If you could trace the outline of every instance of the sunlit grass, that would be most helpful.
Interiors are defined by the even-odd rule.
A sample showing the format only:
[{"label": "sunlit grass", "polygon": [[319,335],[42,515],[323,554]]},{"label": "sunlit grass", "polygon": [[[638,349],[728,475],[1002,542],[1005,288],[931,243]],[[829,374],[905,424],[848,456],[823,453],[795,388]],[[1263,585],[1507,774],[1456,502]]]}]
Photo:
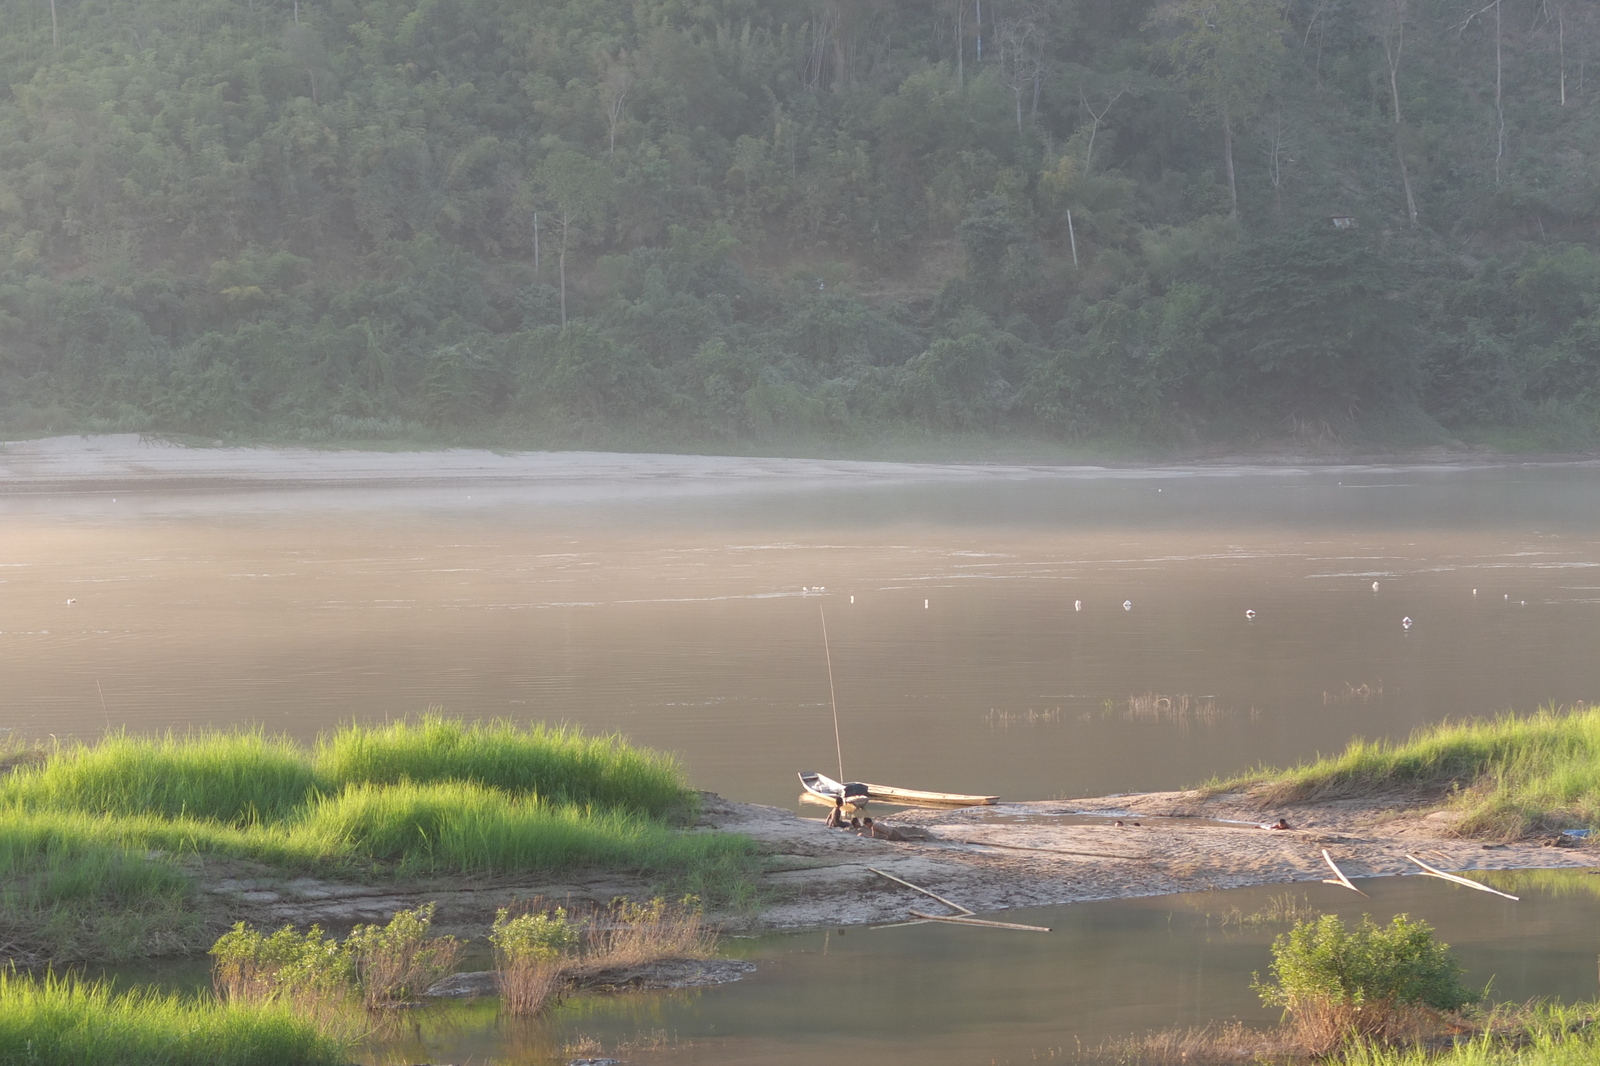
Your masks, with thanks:
[{"label": "sunlit grass", "polygon": [[1547,1004],[1531,1009],[1517,1009],[1514,1020],[1485,1023],[1483,1032],[1475,1038],[1448,1049],[1352,1047],[1331,1058],[1339,1066],[1581,1066],[1588,1066],[1600,1060],[1600,1026],[1595,1025],[1597,1003],[1571,1005]]},{"label": "sunlit grass", "polygon": [[107,985],[56,976],[35,980],[0,972],[0,1063],[39,1066],[299,1066],[343,1066],[351,1060],[345,1043],[318,1033],[312,1025],[282,1009],[219,1004],[215,1000],[139,991],[114,994]]},{"label": "sunlit grass", "polygon": [[320,784],[305,752],[285,740],[254,732],[208,732],[185,736],[137,737],[117,732],[92,745],[76,744],[59,747],[42,764],[17,768],[0,789],[0,801],[33,809],[71,810],[110,814],[143,814],[210,819],[236,825],[282,817],[303,805]]},{"label": "sunlit grass", "polygon": [[1581,707],[1568,711],[1545,708],[1530,716],[1503,715],[1493,719],[1445,723],[1416,730],[1406,742],[1353,740],[1339,756],[1321,758],[1284,771],[1263,767],[1230,779],[1211,781],[1204,787],[1211,791],[1247,789],[1269,804],[1406,792],[1440,798],[1445,805],[1463,812],[1460,832],[1513,839],[1535,831],[1600,825],[1600,708]]},{"label": "sunlit grass", "polygon": [[695,796],[686,786],[682,768],[673,756],[630,746],[620,736],[589,736],[573,728],[538,725],[525,729],[506,721],[467,724],[430,714],[414,724],[398,723],[379,729],[348,725],[317,745],[315,766],[325,781],[334,786],[357,783],[395,784],[404,782],[468,781],[514,793],[664,816],[686,810]]},{"label": "sunlit grass", "polygon": [[692,811],[694,795],[671,757],[630,747],[618,737],[591,738],[570,729],[523,728],[507,723],[468,727],[432,716],[413,726],[346,727],[310,752],[282,739],[252,733],[143,738],[114,735],[99,745],[77,745],[50,752],[42,762],[22,763],[0,782],[0,952],[24,961],[107,959],[193,948],[200,931],[191,866],[196,858],[246,859],[284,872],[356,879],[518,874],[591,867],[627,872],[666,890],[699,894],[712,904],[748,904],[758,860],[755,845],[743,837],[674,829],[666,816]]}]

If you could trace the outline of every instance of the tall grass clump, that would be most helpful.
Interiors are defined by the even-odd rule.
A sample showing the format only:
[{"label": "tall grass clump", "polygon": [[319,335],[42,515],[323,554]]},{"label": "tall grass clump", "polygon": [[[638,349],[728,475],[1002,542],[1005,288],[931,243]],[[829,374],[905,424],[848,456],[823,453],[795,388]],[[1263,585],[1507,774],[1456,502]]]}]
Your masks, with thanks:
[{"label": "tall grass clump", "polygon": [[71,810],[107,814],[154,814],[172,818],[187,817],[240,825],[286,817],[305,804],[319,784],[305,753],[288,741],[255,731],[235,733],[214,732],[182,736],[140,737],[112,733],[93,745],[76,744],[59,749],[41,764],[14,769],[0,789],[0,802],[35,810]]},{"label": "tall grass clump", "polygon": [[191,906],[195,890],[193,879],[172,864],[74,831],[75,818],[36,818],[24,816],[0,816],[0,941],[9,957],[27,964],[96,960],[115,962],[138,956],[185,951],[195,946],[201,923]]},{"label": "tall grass clump", "polygon": [[1272,804],[1406,791],[1444,796],[1448,805],[1464,812],[1459,831],[1513,839],[1539,829],[1600,825],[1600,707],[1578,707],[1567,711],[1545,708],[1530,716],[1503,715],[1493,719],[1444,723],[1419,729],[1403,742],[1353,740],[1341,755],[1315,760],[1283,772],[1264,768],[1234,779],[1209,783],[1209,789],[1247,788],[1264,802]]},{"label": "tall grass clump", "polygon": [[322,859],[394,864],[402,873],[429,874],[448,872],[483,874],[530,872],[585,866],[604,866],[660,876],[730,867],[748,873],[757,853],[748,839],[723,834],[685,833],[638,814],[544,803],[533,797],[518,798],[475,784],[352,785],[339,795],[320,798],[289,834],[292,849]]},{"label": "tall grass clump", "polygon": [[107,984],[53,976],[36,981],[0,971],[0,1062],[44,1066],[344,1066],[350,1059],[347,1042],[318,1032],[311,1022],[296,1017],[282,1007],[223,1004],[210,1000],[138,991],[114,994]]},{"label": "tall grass clump", "polygon": [[1508,1018],[1489,1017],[1474,1037],[1442,1049],[1419,1047],[1396,1047],[1364,1042],[1347,1047],[1329,1060],[1337,1066],[1590,1066],[1600,1060],[1600,1027],[1595,1021],[1600,1005],[1593,1003],[1569,1005],[1547,1003],[1513,1011]]},{"label": "tall grass clump", "polygon": [[467,724],[431,714],[414,723],[396,723],[380,729],[349,724],[317,745],[316,768],[332,785],[421,783],[466,781],[520,795],[536,795],[551,801],[623,809],[663,818],[689,809],[694,798],[680,764],[670,755],[628,745],[619,735],[589,736],[575,729],[537,724],[527,729],[509,721]]}]

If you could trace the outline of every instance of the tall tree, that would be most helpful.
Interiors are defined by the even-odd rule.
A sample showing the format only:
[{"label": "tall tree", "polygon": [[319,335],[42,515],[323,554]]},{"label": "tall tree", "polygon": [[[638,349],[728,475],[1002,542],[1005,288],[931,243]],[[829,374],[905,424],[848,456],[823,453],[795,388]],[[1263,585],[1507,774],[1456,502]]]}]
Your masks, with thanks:
[{"label": "tall tree", "polygon": [[1281,59],[1285,51],[1283,35],[1288,26],[1284,0],[1171,0],[1152,15],[1152,22],[1173,34],[1164,46],[1195,113],[1219,121],[1223,130],[1224,162],[1233,212],[1237,215],[1238,201],[1233,145],[1235,125],[1251,122],[1259,115],[1278,78]]},{"label": "tall tree", "polygon": [[558,264],[560,295],[560,319],[563,329],[567,324],[567,288],[565,260],[569,245],[600,223],[613,196],[611,174],[603,165],[575,151],[563,149],[550,153],[539,168],[539,183],[544,193],[554,205],[553,219],[559,229]]},{"label": "tall tree", "polygon": [[1404,144],[1404,127],[1398,83],[1398,78],[1404,53],[1405,33],[1409,18],[1409,0],[1375,0],[1375,19],[1379,36],[1384,48],[1391,96],[1395,151],[1406,202],[1407,215],[1413,226],[1419,225],[1419,218],[1405,157]]},{"label": "tall tree", "polygon": [[1045,52],[1046,42],[1041,13],[1030,4],[1024,4],[1015,13],[999,19],[995,30],[1001,82],[1013,93],[1018,136],[1023,133],[1022,102],[1024,93],[1033,92],[1036,104],[1039,85],[1045,70]]}]

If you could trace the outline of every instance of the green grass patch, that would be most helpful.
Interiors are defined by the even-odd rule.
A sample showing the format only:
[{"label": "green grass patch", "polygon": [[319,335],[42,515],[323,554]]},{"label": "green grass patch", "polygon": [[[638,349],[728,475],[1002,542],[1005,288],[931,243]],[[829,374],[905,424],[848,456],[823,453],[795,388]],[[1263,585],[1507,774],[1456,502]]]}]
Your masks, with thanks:
[{"label": "green grass patch", "polygon": [[1588,1066],[1600,1060],[1600,1024],[1595,1023],[1600,1003],[1570,1005],[1546,1004],[1513,1010],[1510,1017],[1489,1020],[1475,1037],[1443,1050],[1419,1047],[1387,1047],[1372,1044],[1351,1046],[1329,1060],[1337,1066]]},{"label": "green grass patch", "polygon": [[193,998],[139,991],[115,994],[108,985],[52,976],[37,980],[0,972],[0,1064],[29,1064],[33,1066],[326,1066],[343,1066],[351,1060],[345,1042],[318,1033],[312,1025],[281,1008],[223,1004],[206,997]]},{"label": "green grass patch", "polygon": [[1503,715],[1490,719],[1443,723],[1417,730],[1404,742],[1353,740],[1341,755],[1319,758],[1285,771],[1263,767],[1233,778],[1208,782],[1203,788],[1212,792],[1245,789],[1268,804],[1359,797],[1399,792],[1441,797],[1447,807],[1463,811],[1460,832],[1514,840],[1537,831],[1600,826],[1600,708],[1579,707],[1569,710],[1545,708],[1530,716]]},{"label": "green grass patch", "polygon": [[685,776],[677,760],[670,755],[630,746],[620,736],[590,736],[572,728],[538,725],[525,729],[506,721],[467,724],[430,714],[414,724],[399,723],[377,730],[352,725],[341,729],[318,745],[315,763],[321,778],[333,785],[418,783],[466,781],[517,794],[532,794],[551,800],[621,809],[663,817],[685,812],[695,797],[685,786]]},{"label": "green grass patch", "polygon": [[18,768],[5,783],[0,799],[33,810],[66,810],[108,814],[150,814],[173,818],[190,817],[237,825],[284,817],[304,804],[322,785],[305,753],[290,742],[255,732],[209,732],[186,736],[136,737],[120,733],[107,736],[94,745],[69,745],[52,752],[42,765]]},{"label": "green grass patch", "polygon": [[0,782],[0,953],[24,962],[102,960],[199,948],[192,864],[194,856],[249,860],[290,872],[349,878],[502,875],[600,866],[638,876],[660,890],[696,894],[714,904],[749,905],[758,858],[753,841],[724,834],[689,832],[673,827],[696,800],[675,760],[632,747],[617,737],[588,737],[574,730],[508,724],[464,725],[434,717],[375,729],[348,726],[309,750],[259,732],[151,738],[112,735],[99,744],[66,747],[19,763]]}]

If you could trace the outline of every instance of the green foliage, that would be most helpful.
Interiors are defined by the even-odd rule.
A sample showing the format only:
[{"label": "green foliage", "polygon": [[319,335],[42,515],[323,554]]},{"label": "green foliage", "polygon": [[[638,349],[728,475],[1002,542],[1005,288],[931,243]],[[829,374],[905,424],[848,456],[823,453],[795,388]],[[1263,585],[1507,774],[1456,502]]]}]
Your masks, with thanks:
[{"label": "green foliage", "polygon": [[61,749],[36,766],[17,770],[0,787],[0,926],[8,954],[31,961],[123,958],[188,949],[200,927],[184,857],[215,855],[347,877],[524,873],[586,867],[615,868],[738,906],[749,902],[758,857],[753,841],[728,835],[684,833],[667,822],[690,811],[693,798],[675,761],[609,737],[590,738],[570,729],[521,728],[505,722],[469,727],[433,716],[418,723],[367,730],[352,725],[325,739],[314,754],[260,734],[215,734],[153,740],[114,735],[104,745]]},{"label": "green foliage", "polygon": [[[1600,39],[1600,22],[1583,4],[1504,20],[1499,39],[1446,4],[1413,2],[1396,80],[1405,119],[1393,120],[1383,26],[1352,6],[1257,0],[1178,0],[1001,7],[983,62],[938,5],[883,5],[830,22],[795,0],[700,4],[607,0],[339,0],[333,7],[198,0],[121,0],[57,5],[59,43],[40,0],[0,3],[0,426],[9,434],[118,430],[347,442],[374,440],[675,447],[820,440],[841,448],[937,433],[1165,442],[1313,421],[1337,436],[1401,423],[1524,447],[1588,447],[1600,438],[1600,322],[1593,181],[1600,117],[1583,63]],[[1399,185],[1397,144],[1420,204],[1413,228]],[[1356,215],[1355,231],[1334,231],[1330,215]]]},{"label": "green foliage", "polygon": [[557,907],[548,912],[512,914],[510,907],[499,909],[489,938],[505,968],[534,961],[549,961],[578,950],[582,943],[579,931],[570,921],[564,908]]},{"label": "green foliage", "polygon": [[452,970],[461,945],[455,938],[430,936],[435,903],[396,912],[386,925],[356,925],[343,943],[325,936],[316,924],[301,934],[288,925],[268,936],[239,922],[211,946],[214,984],[219,995],[231,1003],[260,1004],[281,1003],[314,1015],[335,1015],[340,1007],[358,996],[368,1009],[408,1003]]},{"label": "green foliage", "polygon": [[385,926],[357,925],[343,944],[343,952],[349,958],[368,1008],[412,1002],[435,983],[452,972],[461,947],[457,938],[430,936],[436,904],[429,903],[413,909],[396,912]]},{"label": "green foliage", "polygon": [[109,735],[93,745],[77,744],[60,749],[41,765],[14,770],[0,787],[0,800],[32,810],[72,810],[110,814],[150,813],[171,818],[194,817],[236,826],[279,818],[303,806],[320,782],[301,752],[288,742],[256,732],[133,737],[123,733]]},{"label": "green foliage", "polygon": [[347,725],[319,743],[314,761],[318,772],[331,786],[462,781],[549,800],[627,809],[660,817],[685,811],[694,799],[679,763],[670,755],[629,746],[620,735],[588,736],[571,727],[549,727],[541,722],[527,729],[507,721],[468,724],[431,713],[412,723],[400,722],[377,728]]},{"label": "green foliage", "polygon": [[0,971],[0,1062],[49,1066],[292,1066],[342,1066],[351,1058],[345,1042],[320,1034],[311,1023],[277,1006],[251,1007],[142,991],[114,993],[108,983],[53,976],[35,980]]},{"label": "green foliage", "polygon": [[1430,924],[1397,914],[1387,926],[1377,926],[1368,915],[1352,930],[1336,915],[1326,915],[1302,922],[1274,940],[1270,982],[1254,985],[1267,1005],[1282,1007],[1291,1014],[1330,1005],[1372,1009],[1419,1005],[1442,1011],[1458,1010],[1476,997],[1459,982],[1462,969],[1444,944],[1435,942]]},{"label": "green foliage", "polygon": [[288,925],[266,936],[240,922],[216,941],[209,951],[213,961],[213,979],[218,995],[233,1003],[258,1004],[280,1002],[288,1006],[347,999],[357,976],[351,952],[343,949],[336,939],[326,937],[316,924],[301,934]]},{"label": "green foliage", "polygon": [[1259,770],[1232,780],[1212,783],[1209,788],[1250,787],[1269,802],[1367,795],[1400,789],[1444,794],[1446,805],[1463,812],[1458,832],[1516,839],[1538,830],[1600,825],[1600,708],[1579,707],[1563,712],[1547,707],[1530,716],[1503,715],[1493,719],[1443,723],[1418,729],[1404,742],[1353,740],[1342,754],[1305,763],[1288,771]]},{"label": "green foliage", "polygon": [[11,957],[28,963],[96,961],[116,962],[147,955],[180,952],[197,947],[201,922],[193,907],[195,890],[191,877],[169,864],[81,831],[82,825],[63,824],[59,818],[0,817],[0,939]]}]

